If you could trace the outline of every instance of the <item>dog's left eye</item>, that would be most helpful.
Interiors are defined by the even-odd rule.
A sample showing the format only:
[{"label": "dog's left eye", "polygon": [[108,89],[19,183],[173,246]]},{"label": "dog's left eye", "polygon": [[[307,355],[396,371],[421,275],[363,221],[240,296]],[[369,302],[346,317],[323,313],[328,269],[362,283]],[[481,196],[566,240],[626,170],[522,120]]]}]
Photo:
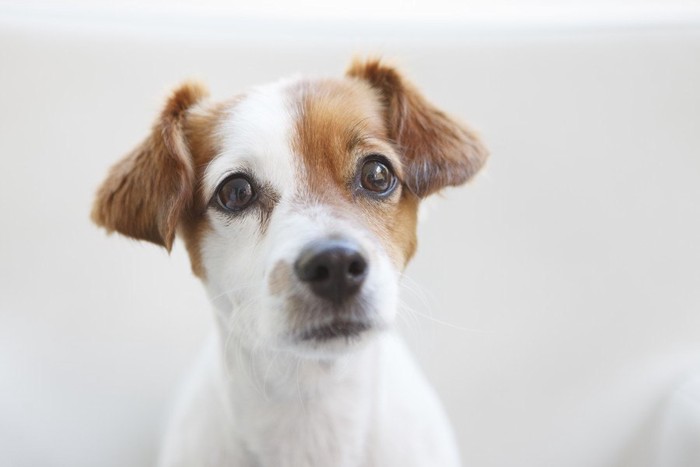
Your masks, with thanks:
[{"label": "dog's left eye", "polygon": [[239,211],[245,208],[255,200],[256,194],[250,181],[243,175],[237,174],[228,178],[222,183],[218,187],[216,196],[219,204],[221,207],[230,211]]},{"label": "dog's left eye", "polygon": [[396,178],[389,164],[377,159],[369,159],[362,165],[360,176],[360,182],[363,188],[376,194],[388,194],[395,186]]}]

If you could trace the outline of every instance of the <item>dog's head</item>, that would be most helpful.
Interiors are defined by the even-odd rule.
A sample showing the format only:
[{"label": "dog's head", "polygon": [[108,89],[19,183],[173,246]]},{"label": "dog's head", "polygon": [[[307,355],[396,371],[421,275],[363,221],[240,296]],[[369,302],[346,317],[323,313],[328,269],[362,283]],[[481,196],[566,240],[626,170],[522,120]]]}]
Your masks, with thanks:
[{"label": "dog's head", "polygon": [[171,248],[177,231],[186,244],[195,274],[201,278],[220,312],[221,325],[244,345],[292,350],[307,355],[328,356],[391,324],[397,307],[399,275],[415,252],[417,211],[420,200],[444,187],[462,184],[478,171],[486,159],[485,149],[471,131],[428,103],[396,70],[375,61],[353,63],[344,79],[290,80],[262,86],[224,103],[210,103],[203,87],[185,83],[172,94],[148,138],[114,167],[98,192],[92,219],[109,230]]}]

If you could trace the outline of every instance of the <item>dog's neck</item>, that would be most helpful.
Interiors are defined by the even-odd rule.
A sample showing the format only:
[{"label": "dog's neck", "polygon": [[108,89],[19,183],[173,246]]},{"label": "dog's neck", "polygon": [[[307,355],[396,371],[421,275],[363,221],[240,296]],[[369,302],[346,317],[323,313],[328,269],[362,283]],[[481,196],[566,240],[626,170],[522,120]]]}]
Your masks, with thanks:
[{"label": "dog's neck", "polygon": [[288,351],[252,349],[234,343],[222,344],[224,360],[226,395],[237,443],[248,453],[250,460],[260,465],[290,466],[321,465],[359,465],[364,462],[372,427],[371,421],[376,402],[380,375],[381,339],[372,339],[346,355],[324,360],[301,357]]}]

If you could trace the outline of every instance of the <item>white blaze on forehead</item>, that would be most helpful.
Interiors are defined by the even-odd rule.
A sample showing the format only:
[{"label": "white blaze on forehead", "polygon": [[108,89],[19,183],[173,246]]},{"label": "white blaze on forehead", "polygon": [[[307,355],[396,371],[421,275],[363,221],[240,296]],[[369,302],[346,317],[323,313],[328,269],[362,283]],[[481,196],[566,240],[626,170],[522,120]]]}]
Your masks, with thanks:
[{"label": "white blaze on forehead", "polygon": [[222,152],[214,158],[204,172],[204,185],[207,195],[211,196],[216,188],[227,176],[240,171],[250,172],[259,183],[269,183],[281,194],[293,188],[294,177],[293,154],[290,146],[294,129],[295,108],[287,89],[299,79],[281,81],[254,88],[233,105],[218,129],[223,141]]}]

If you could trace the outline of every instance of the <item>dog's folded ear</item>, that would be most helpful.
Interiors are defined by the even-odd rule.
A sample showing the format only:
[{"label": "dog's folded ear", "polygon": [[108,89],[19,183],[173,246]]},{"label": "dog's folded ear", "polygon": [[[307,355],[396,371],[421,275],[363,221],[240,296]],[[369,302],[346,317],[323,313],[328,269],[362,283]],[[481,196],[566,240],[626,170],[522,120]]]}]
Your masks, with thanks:
[{"label": "dog's folded ear", "polygon": [[385,112],[385,118],[390,137],[397,145],[403,156],[406,176],[404,181],[408,188],[419,197],[425,197],[447,186],[455,186],[465,183],[482,167],[488,155],[487,150],[473,132],[429,103],[422,95],[393,68],[383,64],[378,60],[359,61],[355,60],[347,71],[348,76],[364,80],[379,93]]},{"label": "dog's folded ear", "polygon": [[193,162],[187,142],[184,127],[188,109],[208,95],[206,89],[200,84],[189,82],[182,85],[173,92],[147,138],[113,167],[98,191],[92,210],[92,220],[110,232],[115,231],[132,238],[144,240],[163,246],[170,252],[173,243],[177,226],[184,211],[192,202],[194,182]]}]

